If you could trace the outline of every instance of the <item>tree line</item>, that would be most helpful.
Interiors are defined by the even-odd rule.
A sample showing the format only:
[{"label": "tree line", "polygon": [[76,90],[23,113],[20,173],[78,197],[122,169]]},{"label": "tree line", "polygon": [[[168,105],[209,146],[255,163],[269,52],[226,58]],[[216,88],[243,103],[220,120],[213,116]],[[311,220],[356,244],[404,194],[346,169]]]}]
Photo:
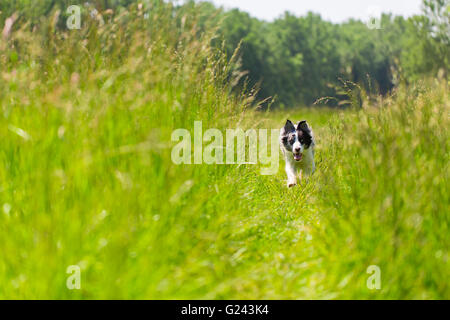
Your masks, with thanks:
[{"label": "tree line", "polygon": [[[428,77],[448,77],[450,62],[450,6],[448,0],[424,0],[422,6],[422,14],[407,18],[385,14],[380,17],[379,28],[372,28],[365,22],[353,19],[337,24],[326,21],[319,15],[311,12],[304,16],[298,17],[288,12],[272,22],[261,21],[237,9],[230,10],[216,9],[211,3],[189,4],[197,6],[206,16],[215,16],[214,20],[219,26],[219,33],[224,40],[226,53],[230,56],[239,45],[241,69],[248,71],[247,76],[250,86],[259,85],[259,98],[276,97],[276,103],[283,106],[310,105],[322,97],[337,97],[344,93],[341,88],[344,82],[350,82],[362,87],[368,93],[385,95],[401,83],[409,84]],[[340,99],[331,100],[331,104],[337,105]]]},{"label": "tree line", "polygon": [[[237,86],[258,87],[258,98],[262,100],[271,97],[277,106],[311,105],[322,97],[338,97],[346,94],[341,90],[343,82],[347,81],[355,84],[372,94],[386,94],[401,83],[410,84],[428,77],[440,77],[448,79],[450,60],[450,7],[449,0],[424,0],[422,6],[422,14],[407,18],[385,14],[380,17],[379,28],[369,28],[366,22],[354,19],[338,24],[324,20],[320,15],[311,12],[300,17],[287,12],[272,22],[259,20],[238,9],[226,10],[219,8],[208,2],[199,2],[191,0],[179,5],[173,5],[173,10],[191,15],[195,11],[199,32],[213,28],[217,29],[216,47],[226,51],[227,55],[231,58],[237,49],[241,72],[245,74]],[[19,12],[19,20],[30,22],[30,27],[57,8],[64,8],[77,2],[64,0],[44,0],[36,2],[9,0],[3,0],[0,4],[0,22],[2,26],[6,19],[15,12]],[[99,11],[113,9],[119,12],[121,8],[142,3],[151,10],[162,4],[162,0],[137,1],[133,0],[96,0],[89,3]],[[329,103],[334,106],[344,99],[331,99]],[[80,5],[84,5],[84,1],[80,1]],[[179,24],[184,23],[180,18]]]}]

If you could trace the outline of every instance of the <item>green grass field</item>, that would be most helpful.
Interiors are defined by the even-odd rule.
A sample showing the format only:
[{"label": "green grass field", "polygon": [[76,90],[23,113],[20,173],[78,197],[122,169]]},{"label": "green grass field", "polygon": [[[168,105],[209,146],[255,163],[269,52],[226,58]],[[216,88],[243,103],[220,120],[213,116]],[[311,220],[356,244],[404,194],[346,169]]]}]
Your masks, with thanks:
[{"label": "green grass field", "polygon": [[[362,109],[293,108],[286,111],[255,111],[251,94],[234,94],[228,74],[234,70],[219,52],[208,45],[213,34],[196,35],[194,21],[187,20],[181,32],[161,10],[147,20],[128,12],[102,27],[92,24],[85,30],[57,34],[48,26],[38,36],[25,28],[17,31],[0,48],[0,109],[0,299],[442,299],[450,299],[449,226],[449,120],[450,104],[448,83],[436,80],[409,88],[400,88],[376,104],[367,102]],[[202,120],[204,128],[280,128],[287,118],[294,120],[307,119],[315,131],[317,172],[295,188],[287,189],[281,154],[278,175],[262,176],[258,165],[174,165],[171,160],[171,132],[178,128],[192,129],[195,120]],[[68,290],[66,268],[77,264],[81,269],[81,290]],[[378,266],[381,273],[381,290],[369,290],[367,268],[373,265]]]}]

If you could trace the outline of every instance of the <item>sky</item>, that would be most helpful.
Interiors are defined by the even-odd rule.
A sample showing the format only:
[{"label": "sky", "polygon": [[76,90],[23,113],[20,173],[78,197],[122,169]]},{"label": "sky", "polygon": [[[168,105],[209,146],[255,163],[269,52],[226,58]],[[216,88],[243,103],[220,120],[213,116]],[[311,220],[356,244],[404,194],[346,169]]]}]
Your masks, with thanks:
[{"label": "sky", "polygon": [[380,12],[389,12],[407,17],[420,13],[422,0],[209,0],[219,6],[223,6],[227,9],[238,8],[249,13],[253,16],[267,21],[271,21],[281,15],[286,11],[299,15],[303,15],[310,11],[321,14],[323,19],[339,23],[347,20],[350,18],[357,18],[363,20],[367,20],[371,17],[379,15]]}]

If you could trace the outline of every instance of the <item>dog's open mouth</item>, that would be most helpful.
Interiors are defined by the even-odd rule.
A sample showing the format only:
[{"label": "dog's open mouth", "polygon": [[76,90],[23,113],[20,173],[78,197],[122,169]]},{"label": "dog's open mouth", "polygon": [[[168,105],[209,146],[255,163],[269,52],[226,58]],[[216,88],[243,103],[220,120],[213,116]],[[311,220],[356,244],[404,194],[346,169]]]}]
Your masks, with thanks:
[{"label": "dog's open mouth", "polygon": [[294,160],[297,161],[301,161],[302,159],[302,154],[294,154]]}]

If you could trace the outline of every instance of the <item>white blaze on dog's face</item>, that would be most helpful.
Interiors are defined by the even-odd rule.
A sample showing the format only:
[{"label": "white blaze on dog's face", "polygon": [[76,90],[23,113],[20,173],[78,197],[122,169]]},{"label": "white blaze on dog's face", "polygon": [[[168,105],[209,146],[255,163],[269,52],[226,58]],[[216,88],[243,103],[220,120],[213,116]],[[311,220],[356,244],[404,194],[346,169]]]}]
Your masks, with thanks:
[{"label": "white blaze on dog's face", "polygon": [[295,161],[301,161],[305,150],[309,149],[313,141],[312,136],[312,132],[306,121],[299,121],[296,126],[288,119],[284,127],[281,131],[281,142],[284,148],[289,152],[291,152]]}]

